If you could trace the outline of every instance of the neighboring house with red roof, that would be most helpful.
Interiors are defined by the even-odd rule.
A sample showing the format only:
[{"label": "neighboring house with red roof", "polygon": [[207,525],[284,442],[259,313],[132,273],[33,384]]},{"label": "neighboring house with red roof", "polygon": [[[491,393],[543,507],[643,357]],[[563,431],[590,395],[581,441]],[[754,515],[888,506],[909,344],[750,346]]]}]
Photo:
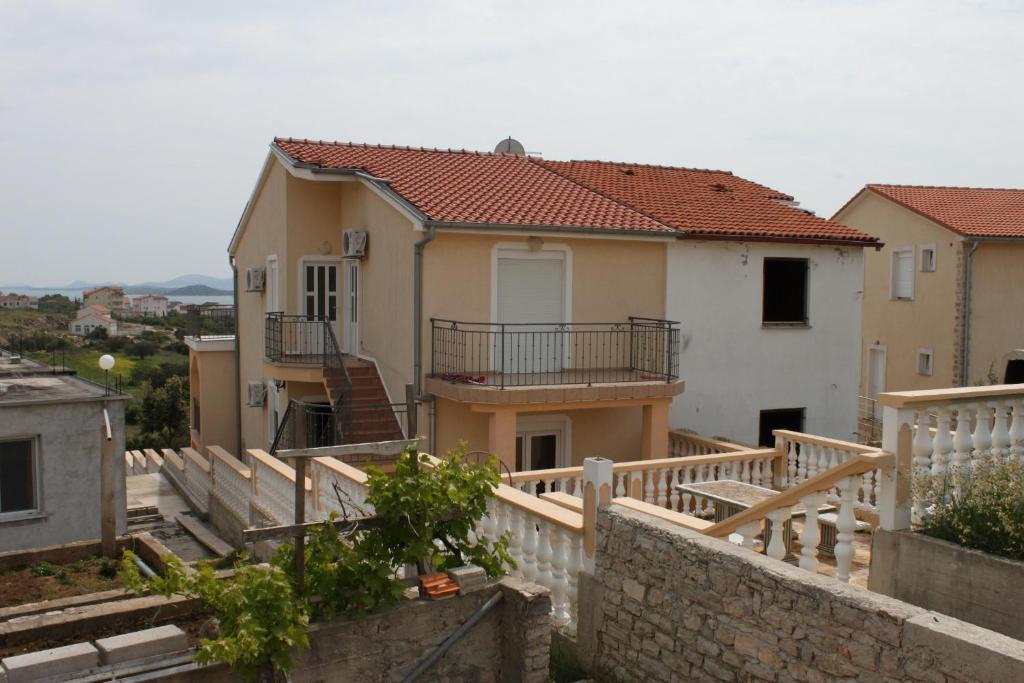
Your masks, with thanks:
[{"label": "neighboring house with red roof", "polygon": [[115,286],[101,286],[83,291],[83,301],[84,305],[96,304],[107,308],[112,314],[119,315],[125,310],[125,298],[123,288]]},{"label": "neighboring house with red roof", "polygon": [[75,319],[69,323],[69,331],[76,335],[85,336],[99,328],[105,329],[109,335],[116,334],[118,328],[117,323],[110,315],[110,309],[97,304],[91,304],[85,306],[77,311]]},{"label": "neighboring house with red roof", "polygon": [[38,309],[38,298],[34,296],[17,294],[12,292],[5,295],[0,292],[0,308],[15,309]]},{"label": "neighboring house with red roof", "polygon": [[[579,464],[585,455],[599,454],[618,460],[667,456],[669,425],[754,442],[764,426],[790,426],[840,438],[855,433],[862,250],[877,245],[875,238],[796,208],[792,197],[725,172],[600,162],[559,162],[518,155],[275,139],[228,249],[238,277],[238,411],[242,448],[270,448],[290,399],[317,405],[302,410],[346,413],[344,441],[394,439],[398,425],[388,403],[405,401],[407,384],[421,399],[416,433],[427,436],[432,452],[443,452],[465,439],[471,448],[495,452],[514,470]],[[222,338],[192,339],[193,444],[213,444],[206,432],[229,419],[226,397],[209,398],[223,383],[206,378],[234,372],[234,356]],[[307,432],[302,437],[322,442],[338,435]]]},{"label": "neighboring house with red roof", "polygon": [[1024,382],[1024,190],[868,184],[834,215],[833,221],[879,236],[885,243],[883,250],[867,253],[865,261],[862,395],[872,397],[880,391],[915,390],[998,382]]},{"label": "neighboring house with red roof", "polygon": [[131,299],[131,310],[134,315],[162,317],[166,316],[168,312],[168,297],[161,295],[140,295]]}]

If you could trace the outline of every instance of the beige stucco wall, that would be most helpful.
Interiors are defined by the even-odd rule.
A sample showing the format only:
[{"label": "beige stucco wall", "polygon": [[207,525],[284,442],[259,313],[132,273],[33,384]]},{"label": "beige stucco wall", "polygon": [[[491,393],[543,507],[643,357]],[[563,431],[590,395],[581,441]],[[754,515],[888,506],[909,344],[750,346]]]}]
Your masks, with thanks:
[{"label": "beige stucco wall", "polygon": [[972,268],[968,376],[968,384],[988,383],[991,370],[998,382],[1002,382],[1005,370],[1002,361],[1004,355],[1013,350],[1024,348],[1024,243],[984,242],[979,245],[974,254]]},{"label": "beige stucco wall", "polygon": [[[584,458],[598,455],[617,462],[639,460],[640,456],[642,407],[638,406],[624,407],[556,410],[549,412],[529,412],[520,415],[532,417],[566,416],[569,420],[569,436],[571,455],[570,466],[582,466]],[[437,399],[437,453],[445,453],[457,447],[460,441],[466,441],[470,450],[488,450],[489,440],[489,417],[487,413],[471,411],[469,404]]]},{"label": "beige stucco wall", "polygon": [[[190,393],[199,400],[200,409],[199,437],[203,448],[212,445],[218,445],[232,453],[238,453],[236,439],[236,412],[237,398],[234,391],[235,372],[233,351],[200,351],[190,350]],[[196,427],[193,421],[192,428]]]},{"label": "beige stucco wall", "polygon": [[245,406],[246,382],[264,379],[263,365],[264,349],[264,300],[267,292],[244,292],[244,275],[248,267],[265,267],[267,255],[276,255],[279,262],[279,297],[282,304],[286,303],[286,284],[289,279],[287,239],[285,227],[287,223],[287,171],[275,161],[262,188],[254,199],[251,213],[235,255],[237,269],[240,279],[238,306],[238,330],[240,345],[240,382],[242,437],[242,448],[266,448],[266,409]]},{"label": "beige stucco wall", "polygon": [[[880,238],[886,244],[881,250],[865,249],[861,377],[860,393],[867,393],[868,349],[877,344],[886,348],[886,370],[885,391],[895,391],[950,387],[955,385],[954,364],[956,316],[955,305],[960,274],[958,268],[958,252],[961,248],[961,238],[911,211],[868,191],[837,216],[837,221]],[[890,299],[892,252],[907,247],[915,247],[914,296],[913,301],[898,301]],[[933,374],[929,376],[917,374],[917,355],[920,348],[930,348],[933,352]],[[936,249],[936,271],[920,272],[920,248],[933,245]]]}]

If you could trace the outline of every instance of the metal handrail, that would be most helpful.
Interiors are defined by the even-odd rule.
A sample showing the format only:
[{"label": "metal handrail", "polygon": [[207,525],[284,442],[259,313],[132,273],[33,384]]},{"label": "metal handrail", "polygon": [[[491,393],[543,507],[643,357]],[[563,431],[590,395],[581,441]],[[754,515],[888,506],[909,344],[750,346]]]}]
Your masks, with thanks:
[{"label": "metal handrail", "polygon": [[476,323],[432,317],[432,347],[430,376],[458,382],[498,387],[628,382],[673,381],[679,377],[679,322],[630,316],[626,321],[605,323],[589,322],[542,323]]}]

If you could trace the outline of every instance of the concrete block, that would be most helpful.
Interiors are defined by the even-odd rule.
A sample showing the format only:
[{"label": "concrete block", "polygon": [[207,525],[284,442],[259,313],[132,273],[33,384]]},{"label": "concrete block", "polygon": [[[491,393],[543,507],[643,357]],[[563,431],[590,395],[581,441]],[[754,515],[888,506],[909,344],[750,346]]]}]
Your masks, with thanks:
[{"label": "concrete block", "polygon": [[461,592],[465,593],[484,586],[488,583],[486,573],[482,567],[470,565],[454,568],[448,572],[448,577],[458,585]]},{"label": "concrete block", "polygon": [[91,643],[80,643],[72,645],[4,658],[1,664],[7,675],[8,683],[31,683],[42,679],[77,673],[82,673],[99,665],[99,652]]},{"label": "concrete block", "polygon": [[133,660],[182,651],[189,647],[188,635],[178,627],[173,625],[168,625],[100,639],[94,642],[105,664],[115,664]]}]

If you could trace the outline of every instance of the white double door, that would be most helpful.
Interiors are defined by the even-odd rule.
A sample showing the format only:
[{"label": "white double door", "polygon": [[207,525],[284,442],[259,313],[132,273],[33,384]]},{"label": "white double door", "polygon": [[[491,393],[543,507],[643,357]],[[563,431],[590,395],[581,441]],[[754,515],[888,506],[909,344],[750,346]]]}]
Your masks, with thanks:
[{"label": "white double door", "polygon": [[562,370],[568,342],[568,332],[561,324],[566,322],[566,274],[565,261],[557,254],[543,254],[527,257],[497,258],[496,324],[505,324],[504,328],[499,326],[494,335],[492,354],[494,370],[512,374],[558,372]]},{"label": "white double door", "polygon": [[[360,277],[358,261],[321,261],[305,260],[302,266],[302,282],[300,308],[303,319],[303,347],[310,353],[323,353],[326,345],[325,331],[320,321],[328,320],[343,351],[355,355],[359,346],[359,293]],[[345,323],[339,327],[339,298],[342,304],[341,319]]]}]

